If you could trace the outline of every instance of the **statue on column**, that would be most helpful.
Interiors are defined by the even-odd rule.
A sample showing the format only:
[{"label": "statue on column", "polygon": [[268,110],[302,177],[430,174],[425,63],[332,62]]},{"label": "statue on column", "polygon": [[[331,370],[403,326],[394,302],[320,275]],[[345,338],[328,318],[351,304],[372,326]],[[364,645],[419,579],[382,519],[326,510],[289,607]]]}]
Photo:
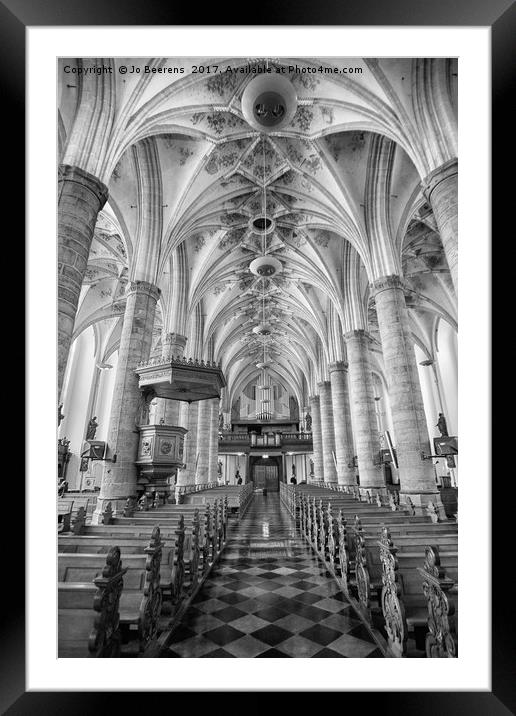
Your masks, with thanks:
[{"label": "statue on column", "polygon": [[98,427],[96,416],[94,416],[89,422],[87,429],[86,438],[86,440],[94,440],[96,431]]},{"label": "statue on column", "polygon": [[441,437],[446,437],[448,436],[448,432],[446,420],[443,414],[444,413],[439,413],[438,423],[436,425],[441,434]]},{"label": "statue on column", "polygon": [[62,402],[58,407],[58,425],[59,427],[60,423],[65,416],[64,415],[62,412],[63,403],[62,405]]},{"label": "statue on column", "polygon": [[222,412],[219,412],[218,423],[219,432],[220,430],[221,432],[224,428],[224,417]]},{"label": "statue on column", "polygon": [[305,428],[306,432],[311,432],[312,428],[312,418],[309,412],[307,412],[305,416]]}]

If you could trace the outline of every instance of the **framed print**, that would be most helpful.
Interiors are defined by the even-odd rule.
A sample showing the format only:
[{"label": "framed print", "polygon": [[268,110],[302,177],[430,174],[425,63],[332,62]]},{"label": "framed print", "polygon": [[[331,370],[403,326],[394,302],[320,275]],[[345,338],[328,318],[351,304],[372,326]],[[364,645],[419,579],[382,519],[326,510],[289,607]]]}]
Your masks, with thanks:
[{"label": "framed print", "polygon": [[507,186],[496,187],[490,208],[490,87],[493,93],[493,127],[509,132],[504,102],[511,77],[511,32],[516,18],[508,2],[484,18],[484,8],[437,8],[431,18],[412,6],[376,7],[378,25],[364,25],[358,8],[270,15],[269,26],[189,25],[185,10],[164,17],[153,4],[125,12],[123,27],[109,8],[42,8],[13,3],[2,6],[4,45],[13,56],[3,81],[16,110],[26,88],[28,372],[26,516],[27,611],[9,611],[4,707],[8,713],[107,706],[124,691],[249,692],[336,691],[411,712],[504,713],[515,706],[510,667],[513,649],[502,638],[513,618],[505,589],[494,582],[508,570],[500,549],[489,550],[491,537],[503,548],[509,507],[490,486],[489,304],[490,210],[498,220]]}]

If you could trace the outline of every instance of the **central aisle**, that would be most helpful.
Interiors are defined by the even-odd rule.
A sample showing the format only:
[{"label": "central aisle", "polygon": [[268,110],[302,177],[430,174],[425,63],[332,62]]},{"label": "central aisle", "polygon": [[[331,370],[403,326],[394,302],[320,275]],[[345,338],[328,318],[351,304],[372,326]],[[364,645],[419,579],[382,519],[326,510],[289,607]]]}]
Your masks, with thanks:
[{"label": "central aisle", "polygon": [[358,658],[383,657],[381,652],[321,561],[299,536],[290,515],[279,499],[278,492],[267,496],[255,495],[248,512],[240,524],[232,521],[227,545],[221,558],[186,613],[181,624],[173,633],[167,649],[161,654],[162,658],[206,657],[281,658],[297,657]]}]

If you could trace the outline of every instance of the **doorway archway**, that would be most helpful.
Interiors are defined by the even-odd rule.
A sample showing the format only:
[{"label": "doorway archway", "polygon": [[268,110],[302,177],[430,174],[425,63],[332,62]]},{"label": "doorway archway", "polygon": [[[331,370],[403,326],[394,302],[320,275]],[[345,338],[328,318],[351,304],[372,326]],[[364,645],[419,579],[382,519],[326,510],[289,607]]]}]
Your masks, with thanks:
[{"label": "doorway archway", "polygon": [[279,482],[281,478],[281,456],[267,457],[269,458],[257,457],[251,457],[250,473],[251,479],[254,484],[254,489],[266,489],[271,492],[275,492],[279,491]]}]

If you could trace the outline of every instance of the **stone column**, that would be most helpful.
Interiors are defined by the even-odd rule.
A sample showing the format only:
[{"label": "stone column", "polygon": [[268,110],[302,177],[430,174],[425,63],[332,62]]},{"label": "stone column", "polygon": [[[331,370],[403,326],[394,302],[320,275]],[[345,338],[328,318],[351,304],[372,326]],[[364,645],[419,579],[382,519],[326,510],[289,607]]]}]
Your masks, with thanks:
[{"label": "stone column", "polygon": [[375,411],[373,382],[369,354],[369,335],[363,330],[354,330],[345,334],[349,372],[350,405],[357,458],[360,487],[361,494],[365,494],[366,490],[373,487],[375,491],[386,493],[385,481],[379,460],[380,445]]},{"label": "stone column", "polygon": [[210,416],[209,454],[208,461],[209,462],[208,477],[208,482],[217,482],[218,470],[218,426],[219,404],[219,398],[215,397],[209,401],[211,403]]},{"label": "stone column", "polygon": [[155,309],[161,291],[155,286],[145,281],[130,282],[127,291],[127,299],[121,336],[107,441],[108,445],[108,459],[105,463],[100,492],[95,512],[92,519],[96,525],[106,502],[110,501],[115,513],[119,513],[123,508],[128,497],[136,495],[137,481],[136,461],[139,439],[138,423],[141,394],[138,385],[138,377],[134,371],[140,361],[147,361],[150,355]]},{"label": "stone column", "polygon": [[456,158],[447,162],[429,174],[422,183],[424,194],[431,206],[434,214],[449,267],[456,294],[458,293],[458,163]]},{"label": "stone column", "polygon": [[[151,407],[149,415],[149,424],[159,424],[163,418],[164,424],[175,426],[179,424],[179,420],[181,401],[159,398],[157,398],[152,402],[156,404]],[[162,357],[163,361],[170,361],[175,357],[182,358],[187,341],[186,337],[175,333],[164,333],[162,339]]]},{"label": "stone column", "polygon": [[335,452],[335,438],[333,418],[333,407],[330,381],[324,381],[317,384],[319,390],[320,400],[321,432],[323,465],[324,481],[327,483],[333,483],[337,482],[337,472],[333,456]]},{"label": "stone column", "polygon": [[398,276],[393,275],[377,279],[371,288],[375,301],[393,421],[400,482],[400,502],[407,502],[408,497],[420,512],[431,499],[437,507],[442,507],[436,484],[432,460],[422,460],[421,454],[432,455],[430,447],[422,396],[417,367],[413,338],[411,334],[402,281]]},{"label": "stone column", "polygon": [[73,332],[78,302],[86,270],[93,235],[98,215],[108,197],[108,188],[95,177],[78,167],[61,164],[59,168],[58,187],[58,397],[61,393],[62,384]]},{"label": "stone column", "polygon": [[210,400],[199,401],[197,435],[197,469],[195,475],[195,483],[200,484],[207,483],[209,474],[209,453],[210,431],[210,425],[211,409]]},{"label": "stone column", "polygon": [[189,404],[183,403],[180,411],[181,417],[180,423],[189,431],[185,434],[184,453],[184,462],[186,466],[184,469],[178,469],[177,475],[176,488],[181,486],[195,484],[195,474],[197,451],[197,434],[198,422],[199,402],[196,401]]},{"label": "stone column", "polygon": [[314,472],[314,479],[321,482],[324,478],[323,463],[323,453],[321,429],[320,395],[314,395],[309,397],[312,419],[312,432],[313,450]]},{"label": "stone column", "polygon": [[350,410],[347,372],[348,364],[343,361],[338,361],[329,365],[330,378],[333,407],[333,415],[335,438],[335,449],[337,461],[337,480],[340,485],[356,485],[356,475],[352,464],[354,452]]}]

